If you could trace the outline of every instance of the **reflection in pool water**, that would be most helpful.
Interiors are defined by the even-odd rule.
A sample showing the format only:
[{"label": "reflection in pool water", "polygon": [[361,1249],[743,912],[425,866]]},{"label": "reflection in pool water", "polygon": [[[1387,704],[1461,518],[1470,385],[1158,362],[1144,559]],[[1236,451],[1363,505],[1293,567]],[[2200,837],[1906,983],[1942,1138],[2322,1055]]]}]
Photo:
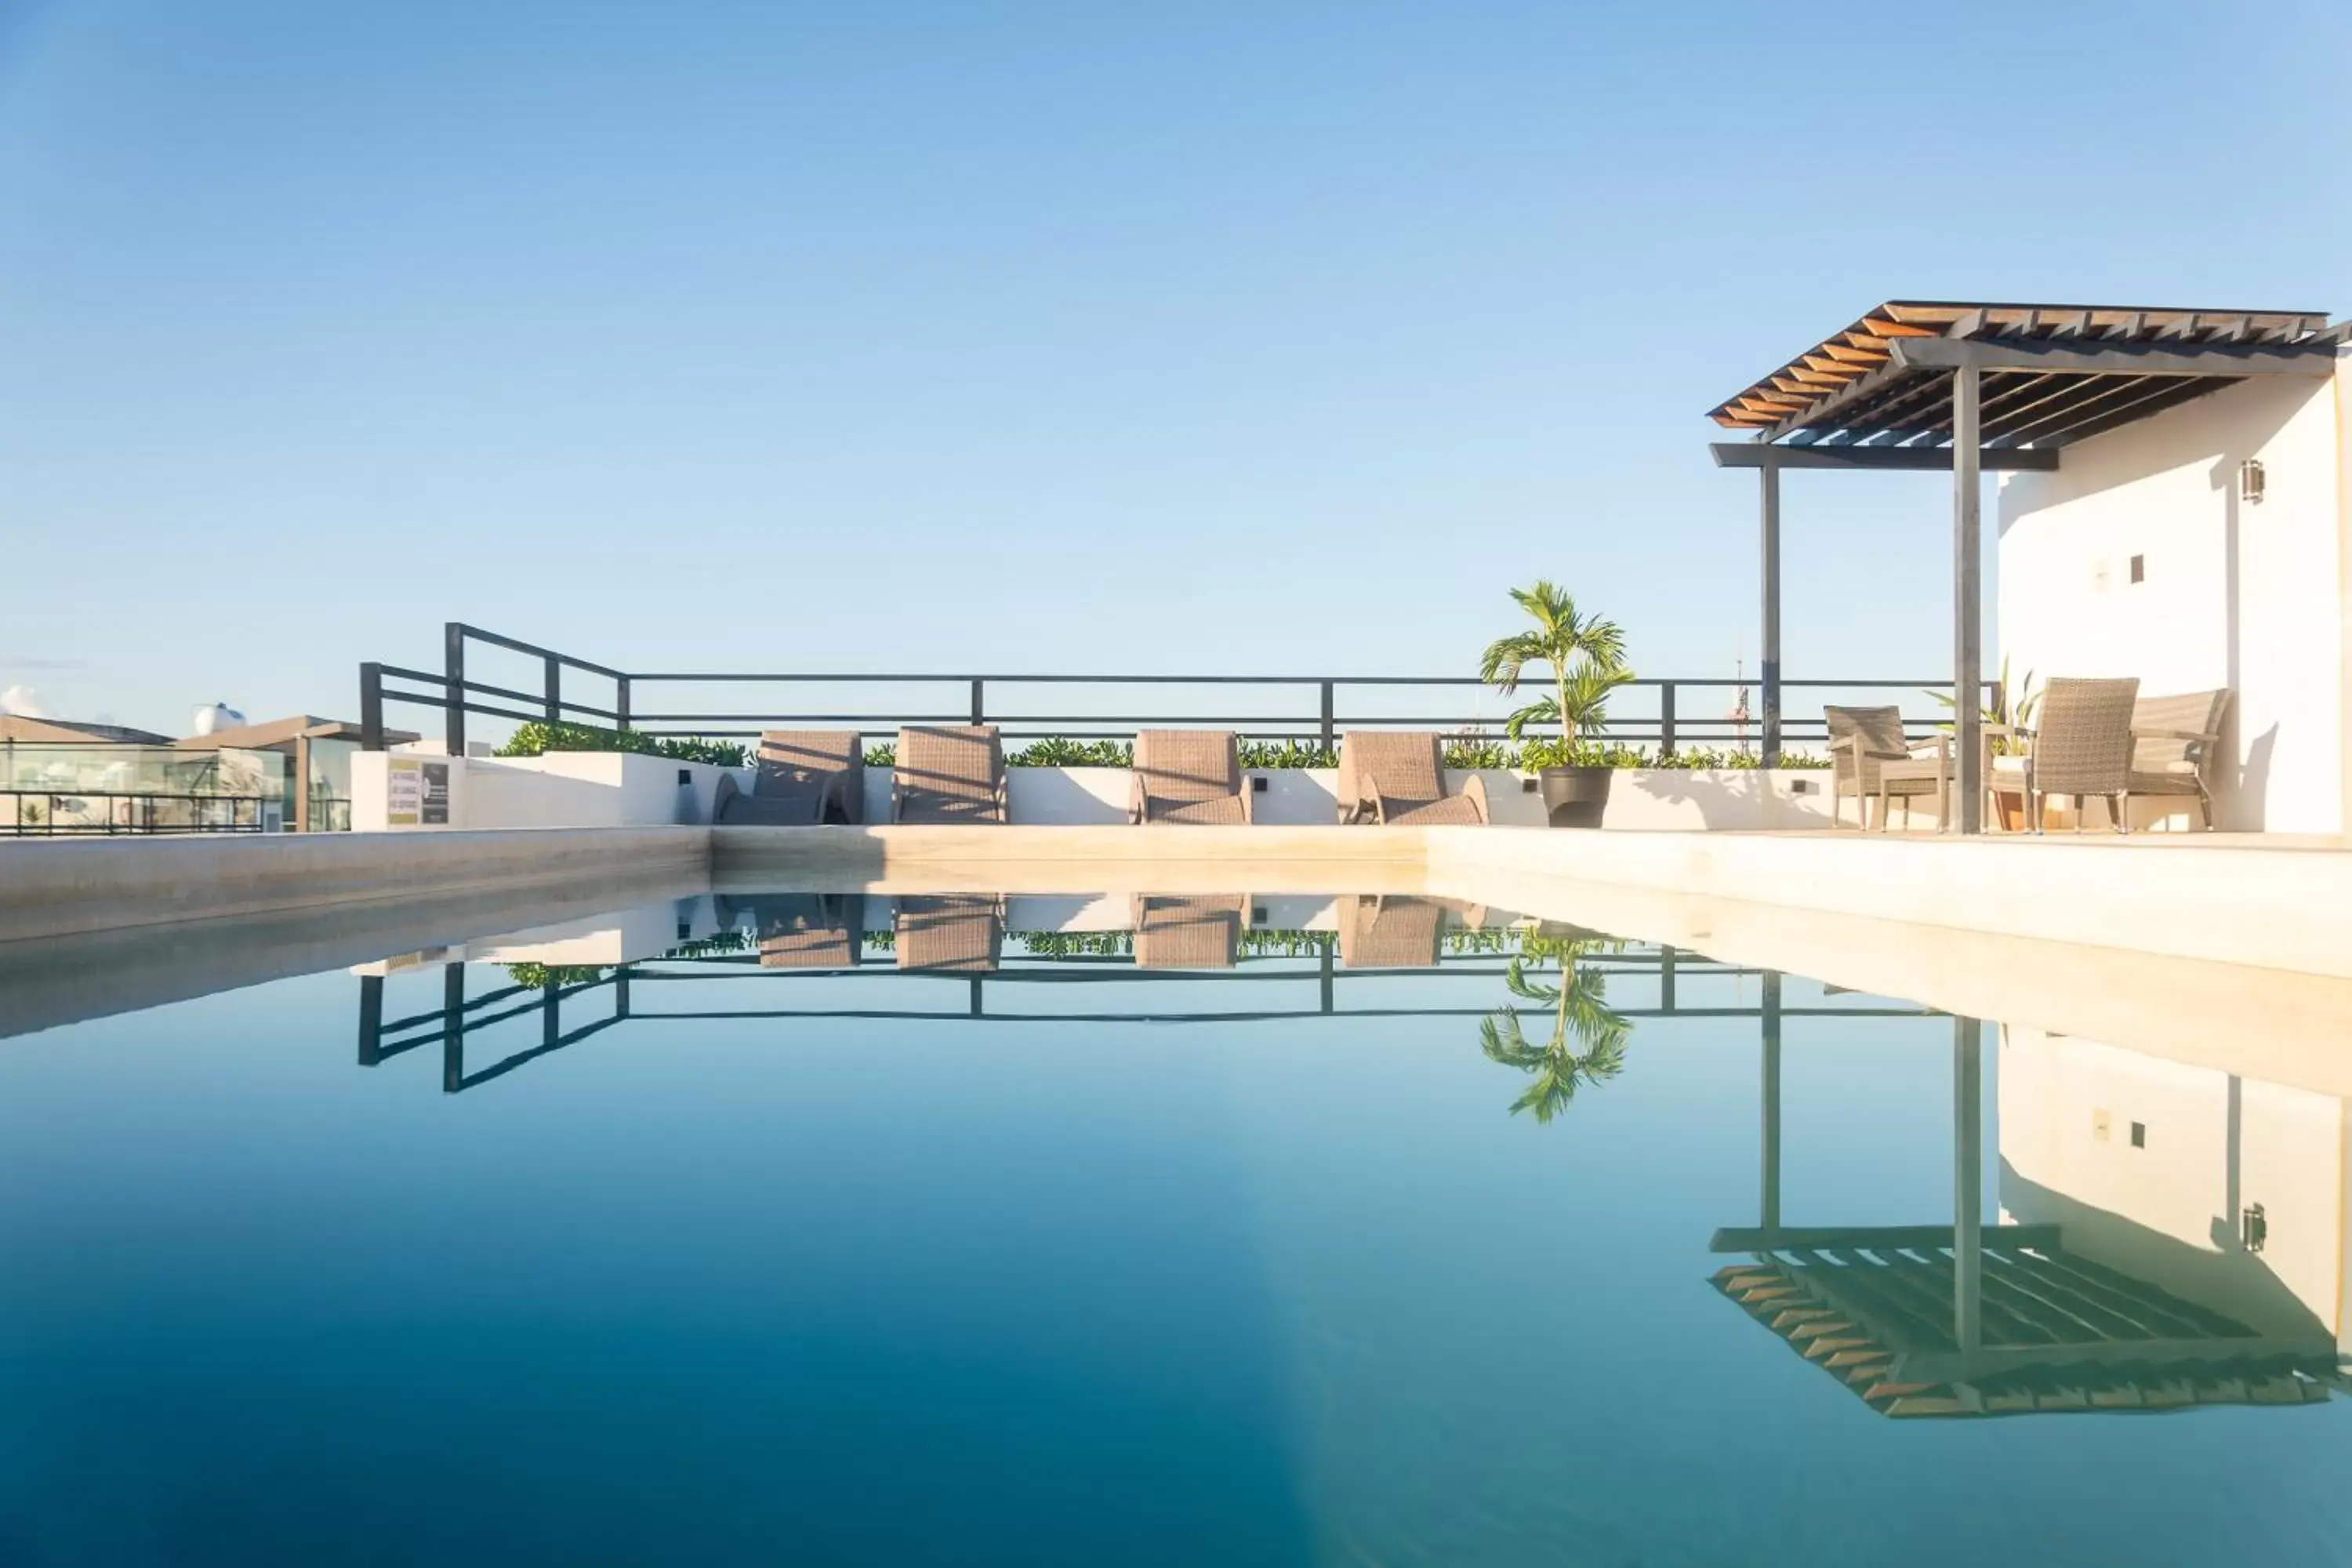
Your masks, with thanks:
[{"label": "reflection in pool water", "polygon": [[2345,1553],[2338,1475],[2352,1447],[2334,1391],[2345,1303],[2347,1107],[2317,1070],[2258,1081],[2192,1059],[1969,1019],[1463,903],[1394,897],[775,893],[668,900],[19,1037],[1,1054],[0,1561],[1719,1562],[1791,1554],[1829,1562],[2327,1561]]}]

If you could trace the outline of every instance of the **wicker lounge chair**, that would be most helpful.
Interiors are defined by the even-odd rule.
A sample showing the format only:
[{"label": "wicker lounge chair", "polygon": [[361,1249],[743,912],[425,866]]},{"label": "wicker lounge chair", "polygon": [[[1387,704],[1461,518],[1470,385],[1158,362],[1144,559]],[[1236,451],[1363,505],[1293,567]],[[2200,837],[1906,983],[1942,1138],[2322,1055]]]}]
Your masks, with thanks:
[{"label": "wicker lounge chair", "polygon": [[1857,800],[1857,829],[1870,826],[1869,803],[1874,796],[1878,800],[1877,827],[1885,831],[1890,800],[1902,799],[1907,825],[1912,798],[1930,795],[1937,799],[1939,825],[1948,824],[1951,775],[1948,739],[1916,743],[1907,740],[1900,710],[1894,706],[1863,708],[1830,706],[1824,709],[1832,767],[1832,826],[1842,826],[1842,800],[1850,795]]},{"label": "wicker lounge chair", "polygon": [[1139,968],[1230,969],[1235,962],[1239,933],[1248,923],[1249,897],[1244,895],[1175,896],[1139,895],[1132,900],[1135,962]]},{"label": "wicker lounge chair", "polygon": [[899,898],[894,920],[894,943],[899,970],[936,973],[987,973],[997,968],[1004,932],[1003,901],[992,896],[956,895]]},{"label": "wicker lounge chair", "polygon": [[905,727],[898,734],[892,793],[892,822],[916,824],[1002,824],[1006,821],[1006,773],[999,731],[994,726]]},{"label": "wicker lounge chair", "polygon": [[2106,798],[2116,831],[2127,832],[2126,797],[2131,786],[2134,753],[2133,717],[2138,685],[2137,679],[2053,679],[2044,687],[2029,742],[2024,777],[2031,828],[2042,832],[2047,798],[2053,794],[2074,797],[2075,831],[2081,831],[2085,799],[2094,795]]},{"label": "wicker lounge chair", "polygon": [[712,822],[730,826],[808,826],[829,822],[853,824],[863,821],[864,777],[860,735],[847,731],[764,731],[753,758],[755,769],[751,794],[740,793],[731,774],[722,776],[714,803]]},{"label": "wicker lounge chair", "polygon": [[1236,739],[1232,731],[1148,729],[1137,732],[1129,821],[1138,824],[1248,825],[1252,820],[1251,793],[1239,763]]},{"label": "wicker lounge chair", "polygon": [[2129,796],[2192,797],[2197,801],[2203,828],[2214,827],[2210,777],[2220,752],[2221,731],[2231,694],[2226,689],[2200,692],[2139,699],[2133,707],[2131,721],[2133,742],[2127,793]]},{"label": "wicker lounge chair", "polygon": [[1344,899],[1339,914],[1339,952],[1347,968],[1427,968],[1436,966],[1446,909],[1435,900],[1408,897],[1358,897]]},{"label": "wicker lounge chair", "polygon": [[1370,822],[1384,826],[1484,825],[1490,820],[1484,780],[1474,774],[1461,795],[1446,795],[1439,739],[1434,732],[1351,731],[1342,735],[1338,767],[1338,817],[1342,824]]}]

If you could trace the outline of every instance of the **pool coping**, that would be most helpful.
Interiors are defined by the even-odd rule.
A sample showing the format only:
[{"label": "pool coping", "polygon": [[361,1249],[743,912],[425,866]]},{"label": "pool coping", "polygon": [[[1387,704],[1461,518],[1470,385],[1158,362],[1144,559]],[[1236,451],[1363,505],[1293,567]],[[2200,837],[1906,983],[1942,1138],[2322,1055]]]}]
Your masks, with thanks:
[{"label": "pool coping", "polygon": [[2099,837],[1952,839],[1822,833],[1562,832],[1515,827],[1059,827],[1015,826],[614,827],[0,843],[0,942],[302,909],[675,874],[717,885],[745,879],[817,879],[883,891],[924,886],[1002,890],[1206,890],[1250,882],[1262,890],[1465,891],[1496,877],[1602,886],[2257,968],[2352,978],[2352,946],[2335,935],[2341,910],[2352,905],[2352,856],[2333,844],[2254,847],[2207,841],[2188,852]]}]

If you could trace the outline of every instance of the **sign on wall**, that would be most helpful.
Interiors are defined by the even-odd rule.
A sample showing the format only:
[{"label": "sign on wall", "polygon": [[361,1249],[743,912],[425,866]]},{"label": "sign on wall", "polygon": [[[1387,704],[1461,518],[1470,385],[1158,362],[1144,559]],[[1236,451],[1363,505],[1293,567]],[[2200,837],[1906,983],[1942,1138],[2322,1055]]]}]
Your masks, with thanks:
[{"label": "sign on wall", "polygon": [[446,761],[391,758],[387,776],[387,825],[393,827],[448,825],[450,803],[450,764]]}]

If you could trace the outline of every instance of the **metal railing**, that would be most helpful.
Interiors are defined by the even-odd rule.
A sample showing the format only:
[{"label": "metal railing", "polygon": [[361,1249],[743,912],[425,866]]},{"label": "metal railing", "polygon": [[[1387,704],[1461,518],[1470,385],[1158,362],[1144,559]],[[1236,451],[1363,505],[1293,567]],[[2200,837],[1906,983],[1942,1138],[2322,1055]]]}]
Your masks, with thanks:
[{"label": "metal railing", "polygon": [[[659,737],[751,738],[770,728],[820,724],[882,734],[907,724],[993,723],[1006,738],[1127,739],[1139,727],[1199,725],[1233,730],[1246,740],[1311,742],[1328,752],[1346,727],[1436,729],[1457,736],[1500,735],[1499,719],[1440,699],[1392,712],[1373,705],[1409,689],[1492,691],[1475,677],[899,673],[849,672],[627,671],[454,621],[446,625],[441,671],[376,662],[360,665],[362,748],[383,750],[388,704],[439,709],[447,754],[465,754],[468,714],[526,722],[576,723]],[[1689,695],[1745,693],[1756,683],[1734,678],[1636,678],[1627,689],[1651,696],[1650,712],[1611,716],[1605,738],[1672,754],[1688,746],[1762,748],[1769,757],[1784,743],[1826,741],[1826,721],[1818,715],[1782,718],[1776,735],[1758,718],[1700,715]],[[1175,687],[1273,694],[1273,711],[1184,703],[1179,710],[1007,703],[1007,690],[1149,692]],[[643,706],[649,689],[710,686],[781,688],[783,700],[760,706],[661,710]],[[1801,690],[1948,697],[1951,681],[1874,679],[1780,680],[1781,695]],[[468,649],[477,643],[539,661],[536,689],[480,680],[468,673]],[[908,694],[906,701],[864,702],[853,710],[808,706],[805,699],[830,687]],[[583,700],[567,673],[611,683],[608,703]],[[1935,720],[1924,714],[1905,721],[1923,733]],[[1998,682],[1986,689],[1998,706]]]},{"label": "metal railing", "polygon": [[[278,797],[257,795],[190,795],[163,792],[71,789],[0,788],[0,834],[24,837],[144,835],[190,833],[260,833],[268,826],[265,807]],[[105,803],[98,820],[88,820],[91,802]],[[71,816],[60,821],[61,808]]]},{"label": "metal railing", "polygon": [[[602,970],[593,978],[499,985],[468,995],[466,963],[445,965],[441,1007],[386,1020],[383,976],[360,976],[358,1064],[371,1068],[421,1047],[441,1046],[444,1092],[462,1092],[626,1022],[679,1023],[754,1019],[938,1021],[943,1023],[1211,1025],[1318,1018],[1481,1018],[1511,1000],[1507,991],[1479,1005],[1345,1005],[1340,992],[1402,981],[1483,980],[1499,990],[1509,955],[1494,952],[1447,952],[1434,967],[1349,969],[1335,963],[1336,941],[1330,932],[1301,932],[1311,952],[1277,957],[1243,955],[1230,971],[1138,969],[1130,957],[1006,957],[998,969],[983,973],[905,972],[885,952],[837,969],[760,968],[758,953],[719,953],[637,961]],[[1611,977],[1640,976],[1654,983],[1653,1005],[1611,1005],[1610,1011],[1628,1021],[1660,1018],[1754,1018],[1776,1039],[1783,1018],[1876,1019],[1942,1016],[1936,1008],[1867,1000],[1822,1006],[1783,1006],[1777,973],[1662,946],[1578,959],[1579,968]],[[904,982],[924,993],[955,996],[951,1007],[735,1006],[648,1010],[640,1006],[644,987],[721,979],[774,984],[824,981]],[[1214,987],[1268,1004],[1202,1012],[1136,1007],[1117,1011],[992,1006],[989,999],[1041,986],[1111,988],[1113,992],[1172,985]],[[533,1017],[539,1022],[538,1041],[468,1070],[467,1038],[508,1022]],[[1691,1005],[1682,987],[1700,980],[1761,978],[1756,1004]],[[566,1005],[609,993],[610,1010],[567,1027]],[[1286,994],[1300,998],[1296,1005],[1272,1005]]]}]

